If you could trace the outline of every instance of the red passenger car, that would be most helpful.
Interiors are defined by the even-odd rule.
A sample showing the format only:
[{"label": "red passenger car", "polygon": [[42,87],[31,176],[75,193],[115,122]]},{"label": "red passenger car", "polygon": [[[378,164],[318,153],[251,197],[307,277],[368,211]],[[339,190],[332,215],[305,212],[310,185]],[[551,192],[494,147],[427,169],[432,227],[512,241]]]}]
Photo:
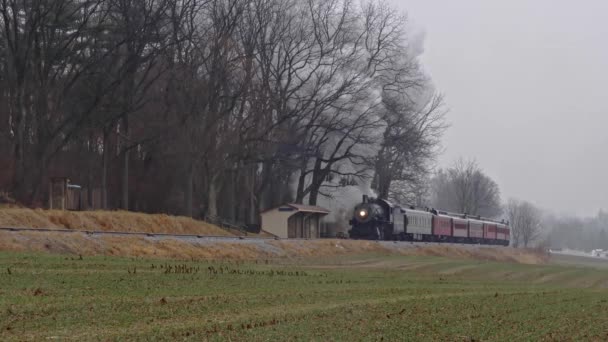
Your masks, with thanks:
[{"label": "red passenger car", "polygon": [[497,237],[497,228],[496,224],[492,224],[484,223],[484,238],[486,239],[490,239],[495,240]]},{"label": "red passenger car", "polygon": [[509,227],[504,224],[498,224],[497,229],[497,239],[503,242],[502,245],[507,245],[508,247],[510,240],[510,231]]},{"label": "red passenger car", "polygon": [[433,218],[433,234],[440,237],[445,236],[452,236],[452,218],[448,216],[439,215],[435,215]]},{"label": "red passenger car", "polygon": [[454,218],[453,221],[453,235],[454,237],[458,237],[467,238],[469,233],[468,221],[466,219]]},{"label": "red passenger car", "polygon": [[471,219],[470,221],[469,219],[469,238],[478,239],[483,239],[484,235],[483,222]]}]

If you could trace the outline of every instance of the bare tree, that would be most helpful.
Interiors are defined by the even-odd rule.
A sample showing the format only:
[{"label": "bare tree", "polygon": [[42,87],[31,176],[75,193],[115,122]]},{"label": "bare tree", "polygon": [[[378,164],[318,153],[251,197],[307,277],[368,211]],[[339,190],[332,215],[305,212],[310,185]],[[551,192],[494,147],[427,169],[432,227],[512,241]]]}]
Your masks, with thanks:
[{"label": "bare tree", "polygon": [[101,202],[101,207],[184,214],[192,217],[217,216],[240,222],[255,223],[260,210],[291,200],[316,204],[318,199],[377,176],[377,188],[390,195],[422,197],[423,185],[442,126],[442,98],[433,90],[408,46],[406,17],[383,2],[340,0],[0,0],[0,179],[0,190],[10,190],[25,205],[40,206],[50,175],[66,176],[89,189],[87,203]]},{"label": "bare tree", "polygon": [[132,134],[133,129],[131,119],[132,115],[140,110],[150,100],[148,96],[148,88],[154,85],[164,70],[160,66],[159,61],[167,42],[163,28],[167,21],[168,0],[138,0],[134,1],[116,0],[107,0],[109,19],[108,25],[112,43],[116,48],[116,65],[114,71],[116,79],[120,80],[120,85],[117,89],[115,107],[110,116],[105,120],[113,127],[117,127],[116,131],[119,135],[119,146],[122,157],[121,205],[122,209],[128,210],[130,206],[130,169],[131,151],[139,146],[140,142],[138,138]]},{"label": "bare tree", "polygon": [[[83,77],[95,67],[100,61],[87,53],[95,43],[87,38],[94,29],[92,25],[100,12],[102,0],[79,1],[71,0],[13,0],[0,2],[0,35],[2,42],[5,88],[3,101],[7,104],[14,162],[14,173],[12,181],[12,190],[19,200],[29,202],[38,202],[42,182],[47,176],[49,164],[56,155],[85,124],[98,102],[80,103],[74,107],[74,98]],[[98,98],[105,90],[98,89]]]},{"label": "bare tree", "polygon": [[[382,117],[386,124],[382,144],[375,161],[375,171],[373,185],[381,198],[396,197],[411,197],[412,193],[402,193],[405,191],[424,188],[427,181],[426,177],[430,172],[430,165],[434,158],[440,144],[440,138],[447,126],[444,121],[445,112],[442,108],[443,102],[442,97],[438,95],[432,95],[429,99],[421,103],[409,100],[411,96],[388,97],[384,100],[386,104],[386,114]],[[397,188],[392,187],[393,182],[402,182],[401,186]],[[400,194],[396,189],[402,190]],[[420,100],[419,96],[416,100]]]},{"label": "bare tree", "polygon": [[523,243],[523,247],[527,247],[539,237],[541,232],[541,214],[540,210],[530,203],[525,201],[519,201],[514,199],[510,199],[506,206],[505,210],[511,227],[511,239],[513,247],[518,247]]},{"label": "bare tree", "polygon": [[486,217],[497,217],[502,211],[500,200],[500,191],[498,185],[491,178],[484,174],[474,161],[465,161],[461,159],[454,163],[454,165],[446,170],[439,170],[432,181],[432,205],[441,209],[475,215],[480,215]]},{"label": "bare tree", "polygon": [[[350,1],[334,1],[327,4],[312,6],[314,19],[312,25],[317,39],[316,44],[328,54],[324,66],[313,78],[318,89],[314,105],[306,118],[304,148],[308,153],[302,157],[296,199],[301,202],[306,195],[310,204],[315,204],[319,195],[328,195],[321,190],[344,186],[350,182],[370,178],[368,160],[378,142],[382,140],[382,129],[387,125],[383,119],[386,105],[382,100],[393,87],[414,87],[419,77],[415,63],[408,62],[404,36],[405,18],[383,3],[366,2],[358,11]],[[425,107],[418,103],[417,108]]]}]

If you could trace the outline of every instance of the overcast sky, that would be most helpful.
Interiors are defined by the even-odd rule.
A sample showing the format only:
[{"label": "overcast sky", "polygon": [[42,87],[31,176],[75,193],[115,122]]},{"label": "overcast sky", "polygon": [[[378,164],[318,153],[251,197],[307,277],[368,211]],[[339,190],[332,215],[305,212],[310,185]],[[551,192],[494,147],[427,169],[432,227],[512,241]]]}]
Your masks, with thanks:
[{"label": "overcast sky", "polygon": [[532,0],[390,0],[398,7],[406,11],[412,25],[426,33],[425,48],[422,61],[438,89],[446,95],[451,126],[444,138],[445,152],[439,160],[440,166],[447,166],[460,157],[473,158],[500,186],[504,200],[511,197],[527,200],[557,213],[595,215],[600,208],[608,209],[608,22],[608,1]]}]

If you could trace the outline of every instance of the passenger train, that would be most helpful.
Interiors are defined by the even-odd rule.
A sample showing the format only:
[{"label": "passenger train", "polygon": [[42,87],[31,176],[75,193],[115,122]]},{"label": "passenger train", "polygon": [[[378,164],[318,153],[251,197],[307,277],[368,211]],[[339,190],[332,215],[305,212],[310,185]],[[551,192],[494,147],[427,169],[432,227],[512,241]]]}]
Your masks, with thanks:
[{"label": "passenger train", "polygon": [[355,239],[390,240],[460,243],[481,244],[509,246],[510,230],[508,223],[488,219],[477,216],[473,217],[466,214],[458,214],[438,211],[434,209],[428,210],[423,210],[411,207],[405,209],[400,206],[392,204],[386,200],[378,198],[369,198],[363,195],[363,202],[355,206],[353,217],[350,223],[352,228],[349,232],[349,237]]}]

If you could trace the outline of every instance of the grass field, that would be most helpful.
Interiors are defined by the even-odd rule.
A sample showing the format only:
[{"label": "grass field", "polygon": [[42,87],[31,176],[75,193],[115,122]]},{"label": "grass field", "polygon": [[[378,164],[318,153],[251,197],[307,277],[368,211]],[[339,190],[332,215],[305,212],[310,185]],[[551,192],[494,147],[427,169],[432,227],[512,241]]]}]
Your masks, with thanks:
[{"label": "grass field", "polygon": [[587,340],[608,341],[608,270],[555,265],[526,265],[434,257],[364,255],[302,260],[261,260],[250,262],[177,261],[107,257],[89,257],[3,252],[0,257],[0,340],[203,340],[258,341],[318,340],[372,341],[437,340],[441,341],[518,340]]},{"label": "grass field", "polygon": [[583,266],[596,268],[600,269],[604,269],[608,270],[608,259],[604,258],[600,258],[583,256],[556,254],[551,256],[551,261],[556,264],[578,266]]}]

